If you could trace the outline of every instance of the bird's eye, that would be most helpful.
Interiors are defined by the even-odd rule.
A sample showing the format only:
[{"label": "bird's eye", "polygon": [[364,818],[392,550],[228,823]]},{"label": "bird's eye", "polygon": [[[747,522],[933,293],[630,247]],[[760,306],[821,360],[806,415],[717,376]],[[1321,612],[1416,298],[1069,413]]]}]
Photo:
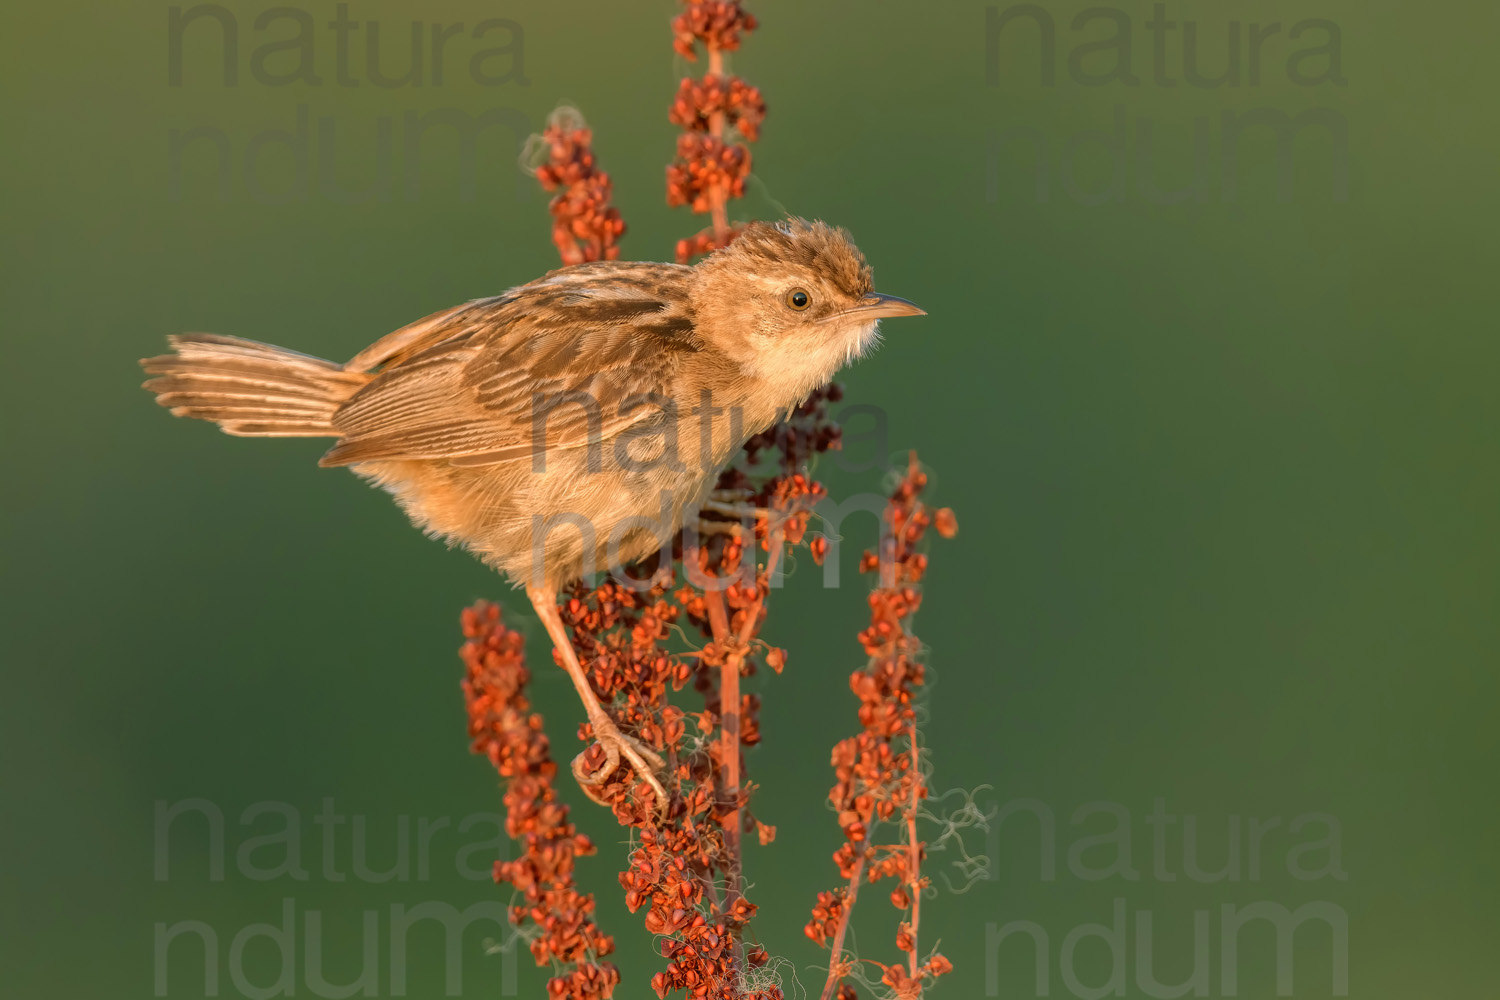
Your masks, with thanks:
[{"label": "bird's eye", "polygon": [[808,308],[811,303],[811,299],[808,292],[800,288],[796,288],[788,292],[785,300],[787,305],[793,310],[802,311]]}]

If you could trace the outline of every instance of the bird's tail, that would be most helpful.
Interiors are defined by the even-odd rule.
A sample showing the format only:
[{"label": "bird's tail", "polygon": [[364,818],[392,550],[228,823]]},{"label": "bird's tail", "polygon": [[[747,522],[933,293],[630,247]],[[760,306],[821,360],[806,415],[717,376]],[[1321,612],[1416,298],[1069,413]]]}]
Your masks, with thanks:
[{"label": "bird's tail", "polygon": [[188,334],[168,338],[175,352],[140,361],[142,368],[154,377],[142,386],[156,395],[158,404],[169,407],[174,415],[213,421],[231,435],[283,437],[339,436],[331,421],[338,407],[372,379],[370,373],[347,370],[336,363],[267,344],[238,338],[208,334]]}]

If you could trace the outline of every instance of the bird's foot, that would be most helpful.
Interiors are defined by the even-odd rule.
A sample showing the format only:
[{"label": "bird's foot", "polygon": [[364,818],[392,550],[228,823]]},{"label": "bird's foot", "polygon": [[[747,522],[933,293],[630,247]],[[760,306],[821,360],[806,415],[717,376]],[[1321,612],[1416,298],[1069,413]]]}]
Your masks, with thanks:
[{"label": "bird's foot", "polygon": [[593,748],[583,751],[573,759],[571,769],[582,790],[591,800],[603,805],[611,805],[601,794],[602,786],[620,767],[622,758],[630,764],[638,777],[649,785],[656,797],[656,808],[659,813],[666,810],[670,799],[658,776],[666,767],[665,761],[658,753],[639,740],[624,733],[613,720],[602,712],[589,718],[596,744],[606,755],[603,765],[591,769],[588,760]]},{"label": "bird's foot", "polygon": [[769,518],[770,512],[768,508],[756,506],[741,499],[731,500],[710,499],[703,502],[702,511],[731,516],[741,521],[753,521]]},{"label": "bird's foot", "polygon": [[699,517],[696,521],[692,529],[700,539],[705,539],[715,536],[741,537],[747,534],[744,524],[739,520],[727,520],[704,518]]},{"label": "bird's foot", "polygon": [[741,500],[729,501],[710,499],[703,502],[694,526],[698,536],[703,538],[719,535],[735,537],[746,537],[759,533],[763,527],[770,524],[770,510]]},{"label": "bird's foot", "polygon": [[709,494],[709,499],[720,502],[747,502],[755,496],[755,491],[747,487],[733,487],[729,488],[715,488]]}]

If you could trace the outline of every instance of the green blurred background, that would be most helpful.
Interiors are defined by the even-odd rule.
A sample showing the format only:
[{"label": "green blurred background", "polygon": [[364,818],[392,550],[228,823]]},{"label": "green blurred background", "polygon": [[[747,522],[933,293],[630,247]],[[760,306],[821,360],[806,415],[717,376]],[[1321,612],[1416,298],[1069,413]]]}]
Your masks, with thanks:
[{"label": "green blurred background", "polygon": [[[1046,86],[1035,17],[1005,23],[988,55],[984,3],[755,2],[763,24],[732,62],[770,102],[748,213],[820,216],[850,228],[876,268],[879,287],[923,303],[931,318],[891,324],[882,351],[847,374],[848,400],[885,409],[890,453],[918,447],[963,533],[936,546],[920,629],[935,673],[928,731],[939,787],[976,790],[988,809],[1027,798],[1054,821],[1050,880],[1030,813],[968,840],[994,877],[925,902],[921,932],[956,964],[936,996],[1038,996],[1027,939],[993,940],[1003,924],[1029,920],[1046,932],[1051,996],[1096,995],[1112,971],[1104,941],[1078,943],[1071,984],[1060,961],[1069,932],[1127,908],[1120,996],[1167,996],[1140,983],[1141,910],[1153,914],[1153,974],[1171,984],[1193,972],[1195,912],[1206,914],[1207,995],[1223,996],[1222,908],[1271,903],[1348,921],[1347,996],[1396,1000],[1492,993],[1495,931],[1496,571],[1495,367],[1496,93],[1488,67],[1497,8],[1342,0],[1165,6],[1168,85],[1155,79],[1151,4],[1127,3],[1074,30],[1079,5],[1046,4],[1055,25],[1054,85]],[[170,86],[167,4],[30,4],[9,14],[2,48],[5,336],[3,543],[3,993],[19,997],[130,997],[203,995],[202,947],[189,934],[154,962],[155,925],[198,920],[216,935],[219,995],[237,996],[231,940],[294,906],[296,994],[316,996],[301,935],[313,910],[323,921],[322,971],[337,984],[360,974],[362,913],[377,921],[378,996],[391,996],[390,907],[504,899],[483,878],[493,840],[499,796],[488,764],[466,754],[456,615],[476,597],[499,597],[536,642],[541,630],[495,576],[412,530],[385,496],[315,464],[322,443],[230,439],[153,407],[134,363],[179,330],[240,334],[339,359],[427,312],[529,279],[555,264],[544,199],[514,167],[519,134],[488,128],[468,158],[450,131],[425,136],[415,196],[402,165],[403,115],[449,108],[538,126],[559,99],[583,108],[629,227],[626,256],[659,259],[702,221],[663,206],[663,170],[675,139],[664,113],[686,64],[670,52],[671,2],[355,3],[348,16],[381,25],[383,66],[400,76],[410,21],[519,24],[450,39],[442,83],[377,87],[357,35],[345,87],[336,80],[332,3],[311,3],[319,85],[257,81],[251,53],[296,28],[286,17],[256,30],[262,4],[228,3],[239,36],[238,85],[226,88],[214,22],[187,28],[181,86]],[[816,891],[836,884],[828,747],[857,725],[845,678],[856,665],[866,583],[847,571],[873,529],[851,526],[843,588],[825,591],[808,564],[775,599],[766,635],[792,652],[786,674],[762,679],[764,744],[749,755],[758,813],[781,837],[747,856],[759,934],[815,994],[823,955],[801,933]],[[614,882],[627,850],[611,820],[566,786],[578,820],[603,848],[579,866],[634,999],[661,964]],[[485,955],[482,924],[462,942],[463,994],[543,996],[545,973],[511,956]],[[335,124],[337,182],[350,191],[375,178],[380,118],[392,121],[391,194],[348,205],[319,183],[318,119]],[[1334,933],[1312,919],[1293,938],[1295,997],[1339,995]],[[243,158],[258,134],[296,128],[300,104],[312,122],[311,184],[302,197],[287,149],[265,145],[257,187],[246,184]],[[1276,995],[1275,935],[1262,923],[1239,938],[1238,996]],[[205,799],[226,830],[222,881],[201,815],[176,821],[159,879],[155,804]],[[407,995],[445,995],[443,937],[431,926],[410,935]],[[1225,114],[1320,112],[1280,154],[1270,128],[1251,129],[1227,152]],[[564,753],[579,709],[562,673],[544,669],[533,693]],[[227,198],[216,188],[213,139],[190,144],[173,181],[169,136],[201,125],[220,130],[235,158]],[[1223,73],[1231,30],[1239,31],[1240,85],[1209,88],[1184,81],[1183,38],[1192,21],[1203,75]],[[1110,69],[1119,51],[1069,54],[1110,34],[1127,20],[1136,83],[1079,81]],[[861,956],[894,958],[884,891],[861,903]],[[306,879],[252,877],[288,848],[253,840],[286,828],[291,809]],[[357,833],[374,868],[390,868],[407,824],[410,877],[378,883],[349,874]],[[1139,188],[1142,128],[1157,189],[1201,183],[1201,196],[1169,205]],[[254,985],[274,982],[279,958],[264,938],[237,957]],[[880,489],[880,470],[824,468],[836,497]],[[1086,842],[1126,829],[1135,876],[1080,877],[1109,866],[1121,846]],[[1282,26],[1263,42],[1259,83],[1249,82],[1250,23]],[[1239,859],[1238,876],[1210,883],[1186,875],[1187,849],[1207,872]],[[1118,113],[1130,134],[1123,150],[1073,136],[1114,128]],[[417,868],[418,820],[447,821]],[[1171,813],[1158,872],[1151,812]],[[469,58],[514,43],[480,68],[504,82],[476,81]],[[1275,819],[1252,867],[1249,825]],[[324,874],[324,829],[334,832],[337,882]],[[1048,146],[1043,200],[1029,149]],[[929,868],[957,879],[951,850]],[[315,823],[329,798],[343,825]]]}]

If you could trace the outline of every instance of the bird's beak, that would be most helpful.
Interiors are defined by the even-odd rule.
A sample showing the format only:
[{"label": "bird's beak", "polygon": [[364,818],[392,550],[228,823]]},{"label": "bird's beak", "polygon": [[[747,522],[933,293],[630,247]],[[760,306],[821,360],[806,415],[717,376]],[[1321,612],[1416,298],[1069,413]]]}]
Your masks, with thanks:
[{"label": "bird's beak", "polygon": [[861,319],[874,319],[890,317],[926,315],[925,310],[906,299],[886,294],[873,293],[861,299],[857,305],[841,314],[842,317],[855,316]]}]

